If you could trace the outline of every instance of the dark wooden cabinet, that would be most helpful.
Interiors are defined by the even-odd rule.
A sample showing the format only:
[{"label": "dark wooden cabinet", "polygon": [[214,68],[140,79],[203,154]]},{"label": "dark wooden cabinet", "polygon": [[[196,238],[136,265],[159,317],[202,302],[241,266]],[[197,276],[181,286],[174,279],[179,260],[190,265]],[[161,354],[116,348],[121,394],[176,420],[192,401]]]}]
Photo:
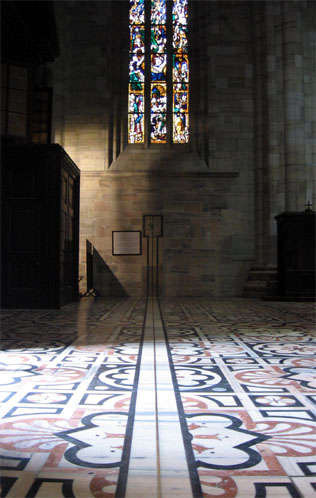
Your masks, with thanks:
[{"label": "dark wooden cabinet", "polygon": [[78,280],[79,211],[79,193],[80,171],[60,145],[10,145],[2,147],[1,179],[2,183],[2,240],[1,263],[2,273],[1,296],[2,307],[17,308],[58,308],[68,303],[79,299]]},{"label": "dark wooden cabinet", "polygon": [[315,298],[315,212],[311,211],[306,211],[302,212],[285,212],[275,217],[277,224],[278,250],[278,295],[285,298],[298,299],[302,300]]}]

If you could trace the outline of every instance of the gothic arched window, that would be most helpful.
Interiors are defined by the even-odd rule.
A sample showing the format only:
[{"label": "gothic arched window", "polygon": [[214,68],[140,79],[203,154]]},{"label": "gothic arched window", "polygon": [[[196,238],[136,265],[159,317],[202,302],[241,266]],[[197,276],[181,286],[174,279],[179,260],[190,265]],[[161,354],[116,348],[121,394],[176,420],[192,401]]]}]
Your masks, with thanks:
[{"label": "gothic arched window", "polygon": [[128,105],[129,111],[128,140],[130,144],[140,144],[146,141],[152,144],[171,143],[183,144],[189,142],[189,71],[187,29],[188,16],[187,11],[187,0],[153,0],[149,2],[142,0],[130,0],[129,22],[130,28],[129,87]]}]

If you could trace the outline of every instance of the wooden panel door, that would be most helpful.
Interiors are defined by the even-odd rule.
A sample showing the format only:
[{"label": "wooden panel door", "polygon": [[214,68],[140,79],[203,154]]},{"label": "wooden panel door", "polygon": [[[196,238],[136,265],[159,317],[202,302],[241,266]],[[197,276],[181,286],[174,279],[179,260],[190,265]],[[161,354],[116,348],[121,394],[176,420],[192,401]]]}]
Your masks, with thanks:
[{"label": "wooden panel door", "polygon": [[45,295],[42,291],[45,277],[43,273],[43,248],[45,228],[43,224],[43,206],[41,200],[43,184],[43,173],[40,168],[33,168],[27,165],[22,166],[18,165],[7,168],[2,179],[4,188],[3,195],[3,232],[5,236],[2,242],[2,279],[3,283],[2,290],[2,299],[5,306],[37,308],[45,306]]}]

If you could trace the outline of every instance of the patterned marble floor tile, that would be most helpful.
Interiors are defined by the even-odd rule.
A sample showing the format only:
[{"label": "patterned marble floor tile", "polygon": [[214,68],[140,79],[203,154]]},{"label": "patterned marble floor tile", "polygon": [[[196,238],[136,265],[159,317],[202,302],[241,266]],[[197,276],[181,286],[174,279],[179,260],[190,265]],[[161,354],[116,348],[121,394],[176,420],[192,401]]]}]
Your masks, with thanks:
[{"label": "patterned marble floor tile", "polygon": [[[258,306],[252,304],[240,313],[233,302],[227,309],[235,316],[222,316],[222,323],[214,323],[224,311],[223,304],[200,302],[200,310],[196,314],[190,300],[181,300],[176,301],[180,314],[197,320],[186,333],[188,338],[176,337],[177,308],[163,301],[161,305],[167,333],[176,382],[175,389],[181,392],[181,405],[184,415],[183,430],[188,433],[187,444],[191,448],[200,479],[196,489],[197,496],[253,496],[303,496],[287,475],[303,476],[299,466],[304,458],[315,458],[315,416],[311,408],[314,398],[308,399],[314,389],[315,376],[313,372],[315,347],[312,343],[314,336],[313,326],[293,323],[293,316],[286,315],[286,311],[268,308],[256,314],[256,318],[247,324],[247,314]],[[210,351],[216,366],[208,364]],[[210,324],[205,326],[205,315],[210,317]],[[195,331],[199,335],[200,341],[196,341]]]},{"label": "patterned marble floor tile", "polygon": [[0,398],[1,476],[2,496],[10,498],[153,498],[159,493],[162,498],[208,498],[218,496],[229,498],[289,497],[310,498],[316,494],[316,450],[315,307],[313,303],[280,303],[234,298],[230,299],[184,298],[159,300],[164,329],[157,319],[160,310],[155,304],[149,317],[155,327],[145,327],[146,301],[140,298],[115,298],[94,300],[86,298],[58,310],[2,310]]},{"label": "patterned marble floor tile", "polygon": [[293,483],[291,479],[283,476],[275,476],[263,477],[254,475],[250,477],[242,476],[234,476],[224,475],[219,473],[215,474],[205,471],[199,473],[204,497],[218,496],[222,496],[226,498],[251,498],[255,497],[280,498],[302,498],[302,495],[297,486]]}]

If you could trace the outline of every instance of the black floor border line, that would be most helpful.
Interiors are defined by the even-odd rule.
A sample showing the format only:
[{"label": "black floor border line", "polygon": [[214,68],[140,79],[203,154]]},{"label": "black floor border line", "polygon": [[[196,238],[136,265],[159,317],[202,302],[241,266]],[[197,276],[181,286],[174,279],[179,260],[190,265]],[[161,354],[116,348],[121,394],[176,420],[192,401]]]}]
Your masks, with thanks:
[{"label": "black floor border line", "polygon": [[127,482],[131,448],[132,439],[135,416],[136,401],[137,397],[139,379],[144,340],[145,330],[145,326],[147,315],[148,299],[147,297],[146,303],[143,323],[137,362],[135,371],[135,375],[130,405],[125,437],[119,474],[115,495],[115,498],[125,498]]},{"label": "black floor border line", "polygon": [[188,467],[191,485],[193,498],[203,498],[203,493],[198,473],[195,459],[191,443],[192,437],[188,430],[185,414],[182,403],[179,387],[177,382],[175,370],[173,362],[166,328],[159,299],[157,296],[157,299],[159,311],[164,333],[169,364],[177,406],[179,417],[183,440]]}]

